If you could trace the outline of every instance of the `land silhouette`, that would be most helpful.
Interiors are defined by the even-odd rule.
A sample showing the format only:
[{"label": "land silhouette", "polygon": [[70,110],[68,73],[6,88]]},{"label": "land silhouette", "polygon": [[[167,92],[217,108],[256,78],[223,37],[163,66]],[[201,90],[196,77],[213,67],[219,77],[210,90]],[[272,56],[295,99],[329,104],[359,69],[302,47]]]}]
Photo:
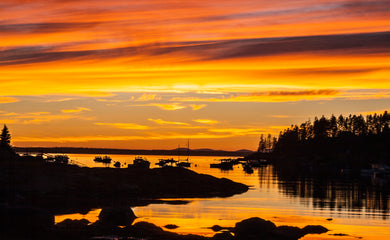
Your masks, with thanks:
[{"label": "land silhouette", "polygon": [[383,166],[390,165],[390,114],[386,111],[382,114],[371,114],[364,117],[361,115],[349,115],[347,118],[342,115],[336,118],[333,114],[329,119],[324,116],[320,118],[315,117],[313,123],[309,120],[299,125],[294,125],[280,132],[279,137],[271,139],[270,135],[266,138],[260,137],[258,152],[248,155],[246,159],[255,158],[263,158],[271,160],[278,169],[284,169],[284,173],[321,175],[353,173],[359,175],[362,169],[372,169],[374,165],[379,166]]}]

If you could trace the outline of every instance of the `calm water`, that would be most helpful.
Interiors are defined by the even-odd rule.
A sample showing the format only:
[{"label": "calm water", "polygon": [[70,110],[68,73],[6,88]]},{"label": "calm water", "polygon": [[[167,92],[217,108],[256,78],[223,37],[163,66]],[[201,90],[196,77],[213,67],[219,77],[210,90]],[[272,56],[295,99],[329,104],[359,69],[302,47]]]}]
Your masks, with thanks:
[{"label": "calm water", "polygon": [[[199,173],[209,174],[218,177],[225,177],[251,186],[250,190],[243,194],[227,198],[185,199],[192,201],[188,204],[182,205],[152,204],[148,206],[132,208],[138,218],[136,221],[147,221],[162,227],[167,224],[175,224],[180,227],[174,230],[179,233],[191,233],[211,236],[215,233],[208,228],[216,224],[223,226],[233,226],[236,222],[251,217],[260,217],[272,221],[277,225],[288,225],[302,227],[311,224],[321,224],[332,231],[321,235],[308,235],[301,239],[356,239],[361,237],[365,239],[390,239],[390,216],[389,205],[390,201],[387,183],[383,182],[377,182],[361,181],[326,179],[314,180],[309,178],[285,177],[278,176],[272,166],[255,169],[252,174],[246,174],[240,165],[236,165],[232,171],[224,171],[209,168],[209,164],[219,157],[204,157],[200,156],[191,158],[192,165],[191,169]],[[111,155],[113,161],[109,166],[93,161],[95,155],[83,154],[70,154],[69,157],[77,164],[90,167],[112,167],[115,161],[121,162],[123,167],[132,162],[135,156],[123,155]],[[68,218],[77,219],[86,218],[92,222],[97,220],[101,209],[94,209],[85,215],[75,214],[56,216],[56,223]],[[151,163],[151,167],[156,167],[155,163],[161,158],[167,158],[167,156],[146,156]],[[347,234],[347,236],[334,236],[330,234]]]}]

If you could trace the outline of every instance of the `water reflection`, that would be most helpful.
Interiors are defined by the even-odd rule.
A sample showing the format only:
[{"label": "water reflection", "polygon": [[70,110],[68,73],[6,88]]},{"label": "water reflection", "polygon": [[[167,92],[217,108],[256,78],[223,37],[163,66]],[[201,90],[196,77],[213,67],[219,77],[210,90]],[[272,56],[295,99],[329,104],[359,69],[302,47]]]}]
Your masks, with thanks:
[{"label": "water reflection", "polygon": [[[274,170],[278,180],[278,186],[281,192],[285,195],[302,199],[301,203],[307,206],[312,205],[315,209],[329,209],[332,211],[341,211],[351,215],[359,214],[363,214],[374,217],[381,217],[388,220],[389,216],[390,188],[388,184],[380,184],[372,179],[348,176],[329,177],[319,176],[321,177],[310,176],[312,177],[287,174],[282,170]],[[260,176],[260,182],[263,182],[262,176]]]}]

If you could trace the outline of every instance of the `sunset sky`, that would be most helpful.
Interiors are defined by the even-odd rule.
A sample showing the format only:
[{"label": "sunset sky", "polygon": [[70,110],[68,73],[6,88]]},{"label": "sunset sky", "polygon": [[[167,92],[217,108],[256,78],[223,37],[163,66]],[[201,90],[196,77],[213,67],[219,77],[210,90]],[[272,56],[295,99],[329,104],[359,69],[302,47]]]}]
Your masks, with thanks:
[{"label": "sunset sky", "polygon": [[13,146],[60,146],[144,149],[174,149],[180,144],[184,147],[190,139],[191,148],[208,148],[228,150],[250,149],[256,150],[260,134],[277,134],[281,129],[322,115],[363,114],[390,110],[390,0],[348,0],[311,0],[289,1],[233,0],[196,1],[160,0],[139,1],[117,0],[0,0],[0,124],[6,124],[10,129]]}]

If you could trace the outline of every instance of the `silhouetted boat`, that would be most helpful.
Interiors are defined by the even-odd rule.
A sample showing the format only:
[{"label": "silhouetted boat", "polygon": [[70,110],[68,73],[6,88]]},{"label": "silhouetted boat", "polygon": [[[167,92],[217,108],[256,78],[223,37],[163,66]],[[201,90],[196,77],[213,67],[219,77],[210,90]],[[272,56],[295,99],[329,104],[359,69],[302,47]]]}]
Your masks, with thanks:
[{"label": "silhouetted boat", "polygon": [[187,158],[184,160],[180,160],[180,154],[179,149],[180,151],[180,147],[179,145],[178,152],[178,161],[176,162],[176,166],[179,167],[190,167],[191,165],[191,163],[189,161],[190,150],[189,145],[189,141],[188,139],[187,149],[188,153],[187,151]]},{"label": "silhouetted boat", "polygon": [[146,158],[139,156],[138,156],[133,160],[133,164],[128,164],[128,168],[148,168],[150,167],[150,163]]},{"label": "silhouetted boat", "polygon": [[159,159],[159,162],[155,163],[157,165],[161,167],[168,166],[174,166],[172,165],[177,163],[177,161],[172,158],[167,158],[169,159]]},{"label": "silhouetted boat", "polygon": [[111,163],[112,159],[108,156],[100,157],[102,156],[96,156],[94,159],[95,162],[107,163]]},{"label": "silhouetted boat", "polygon": [[114,163],[114,167],[120,168],[121,164],[119,161],[117,161]]},{"label": "silhouetted boat", "polygon": [[218,168],[224,170],[232,170],[233,168],[234,162],[230,159],[220,159],[220,162],[218,163],[212,163],[210,164],[210,168]]},{"label": "silhouetted boat", "polygon": [[55,155],[54,157],[54,161],[55,163],[68,164],[69,160],[69,157],[66,155]]},{"label": "silhouetted boat", "polygon": [[269,164],[269,161],[265,159],[249,159],[251,160],[247,160],[247,164],[248,162],[251,166],[252,167],[261,167]]},{"label": "silhouetted boat", "polygon": [[243,170],[247,173],[250,174],[254,172],[254,171],[250,163],[246,162],[248,163],[242,163]]}]

